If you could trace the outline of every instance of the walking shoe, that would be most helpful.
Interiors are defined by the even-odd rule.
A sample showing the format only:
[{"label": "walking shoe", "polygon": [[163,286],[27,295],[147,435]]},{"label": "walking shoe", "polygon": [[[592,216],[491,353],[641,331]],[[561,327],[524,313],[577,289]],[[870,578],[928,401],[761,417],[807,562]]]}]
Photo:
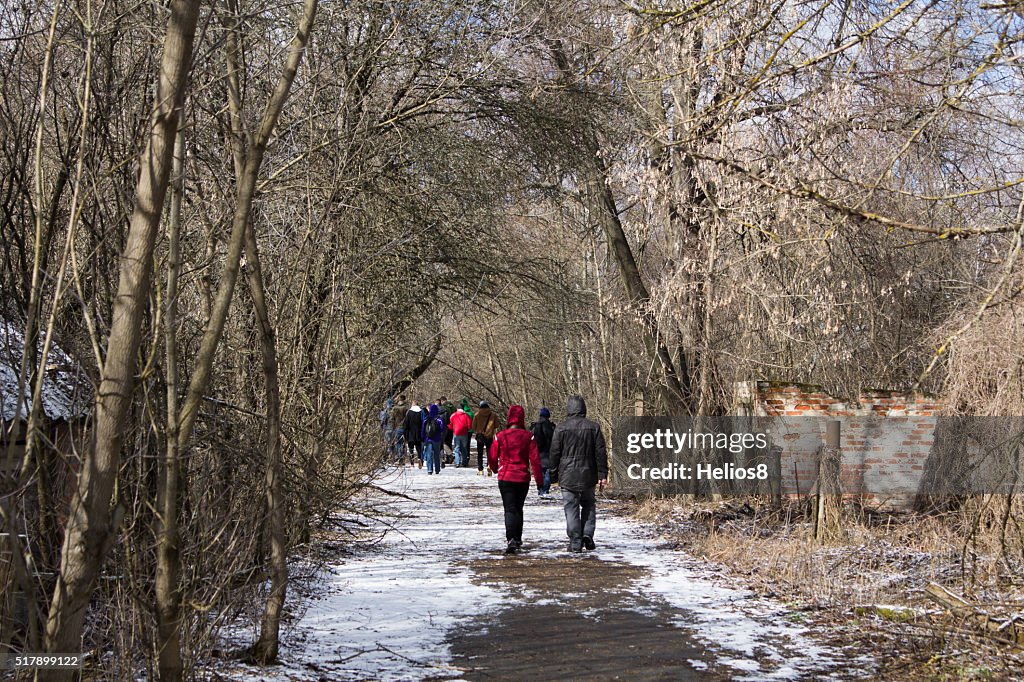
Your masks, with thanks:
[{"label": "walking shoe", "polygon": [[582,553],[582,544],[577,541],[573,541],[569,543],[568,551],[572,553]]},{"label": "walking shoe", "polygon": [[418,462],[418,468],[422,469],[423,468],[423,464],[422,460]]},{"label": "walking shoe", "polygon": [[506,555],[512,555],[516,554],[518,550],[518,546],[516,540],[512,539],[513,540],[508,540],[507,545],[505,552]]},{"label": "walking shoe", "polygon": [[494,474],[493,473],[492,470],[488,469],[487,472],[487,476],[490,477]]},{"label": "walking shoe", "polygon": [[478,470],[477,473],[478,476],[482,476],[483,475],[483,471],[482,470]]},{"label": "walking shoe", "polygon": [[588,536],[584,536],[582,540],[583,546],[586,550],[595,550],[596,546],[592,538]]}]

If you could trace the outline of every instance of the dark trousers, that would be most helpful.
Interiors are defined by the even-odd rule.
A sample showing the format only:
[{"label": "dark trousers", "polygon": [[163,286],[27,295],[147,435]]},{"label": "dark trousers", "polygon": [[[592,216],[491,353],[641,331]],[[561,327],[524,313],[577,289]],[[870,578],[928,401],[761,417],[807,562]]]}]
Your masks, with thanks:
[{"label": "dark trousers", "polygon": [[408,443],[410,458],[410,463],[415,464],[417,460],[423,460],[423,442]]},{"label": "dark trousers", "polygon": [[498,480],[498,486],[503,502],[506,533],[506,540],[515,540],[521,543],[523,524],[523,508],[529,489],[529,482],[519,483]]},{"label": "dark trousers", "polygon": [[571,542],[575,545],[581,544],[583,536],[593,538],[596,525],[596,499],[594,487],[588,487],[579,492],[568,490],[563,488],[562,493],[567,526],[567,534]]},{"label": "dark trousers", "polygon": [[491,445],[493,439],[477,433],[476,438],[478,461],[478,470],[482,471],[485,467],[486,461]]}]

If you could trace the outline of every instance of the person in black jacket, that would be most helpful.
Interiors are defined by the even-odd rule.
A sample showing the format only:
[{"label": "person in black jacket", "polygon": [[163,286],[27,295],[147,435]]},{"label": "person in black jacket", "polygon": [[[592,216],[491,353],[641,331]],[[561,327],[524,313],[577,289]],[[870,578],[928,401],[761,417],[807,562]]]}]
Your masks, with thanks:
[{"label": "person in black jacket", "polygon": [[410,465],[414,464],[414,456],[417,464],[422,470],[423,464],[423,454],[424,452],[422,434],[423,412],[420,407],[414,400],[412,405],[408,410],[404,422],[404,430],[405,440],[409,449]]},{"label": "person in black jacket", "polygon": [[600,427],[596,422],[586,419],[586,405],[582,396],[574,395],[567,399],[567,419],[554,429],[549,454],[551,481],[561,486],[569,540],[569,551],[577,553],[584,549],[593,550],[595,546],[593,539],[596,523],[596,504],[595,485],[603,488],[607,481],[608,468],[605,441]]},{"label": "person in black jacket", "polygon": [[542,407],[539,413],[540,419],[530,424],[530,430],[539,450],[541,461],[543,477],[543,484],[537,487],[540,498],[549,496],[551,481],[549,452],[552,438],[556,424],[550,421],[550,412],[547,407]]}]

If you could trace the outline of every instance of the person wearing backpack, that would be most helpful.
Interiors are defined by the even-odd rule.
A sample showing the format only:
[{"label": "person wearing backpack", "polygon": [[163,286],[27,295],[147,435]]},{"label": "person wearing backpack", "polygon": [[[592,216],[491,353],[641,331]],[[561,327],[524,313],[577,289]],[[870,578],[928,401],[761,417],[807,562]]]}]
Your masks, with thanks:
[{"label": "person wearing backpack", "polygon": [[[494,436],[497,432],[500,425],[497,415],[493,413],[486,401],[481,401],[472,422],[472,429],[476,437],[478,460],[478,475],[483,475],[484,467],[484,462],[487,457]],[[493,475],[489,467],[487,471],[488,476]]]},{"label": "person wearing backpack", "polygon": [[441,473],[441,450],[446,430],[444,423],[440,417],[440,410],[437,404],[431,404],[427,416],[422,426],[422,438],[424,445],[424,458],[427,464],[428,474]]},{"label": "person wearing backpack", "polygon": [[543,476],[542,484],[538,484],[538,493],[540,497],[545,498],[549,495],[551,483],[549,454],[552,437],[556,426],[554,422],[550,421],[550,412],[547,407],[542,407],[539,412],[539,420],[531,423],[530,430],[539,452]]},{"label": "person wearing backpack", "polygon": [[522,546],[523,518],[523,509],[530,485],[531,473],[539,489],[542,483],[541,464],[537,446],[524,424],[526,414],[520,405],[510,405],[508,413],[507,428],[495,435],[488,459],[488,470],[497,473],[499,490],[502,498],[506,533],[506,554],[516,554]]}]

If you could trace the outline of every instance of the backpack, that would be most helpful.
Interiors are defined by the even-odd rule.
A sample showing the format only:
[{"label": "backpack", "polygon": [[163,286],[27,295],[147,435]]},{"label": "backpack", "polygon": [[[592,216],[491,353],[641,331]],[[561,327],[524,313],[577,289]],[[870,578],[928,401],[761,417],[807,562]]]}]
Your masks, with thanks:
[{"label": "backpack", "polygon": [[433,439],[439,432],[440,428],[438,423],[438,419],[434,418],[428,420],[424,427],[424,431],[425,435],[428,439]]}]

